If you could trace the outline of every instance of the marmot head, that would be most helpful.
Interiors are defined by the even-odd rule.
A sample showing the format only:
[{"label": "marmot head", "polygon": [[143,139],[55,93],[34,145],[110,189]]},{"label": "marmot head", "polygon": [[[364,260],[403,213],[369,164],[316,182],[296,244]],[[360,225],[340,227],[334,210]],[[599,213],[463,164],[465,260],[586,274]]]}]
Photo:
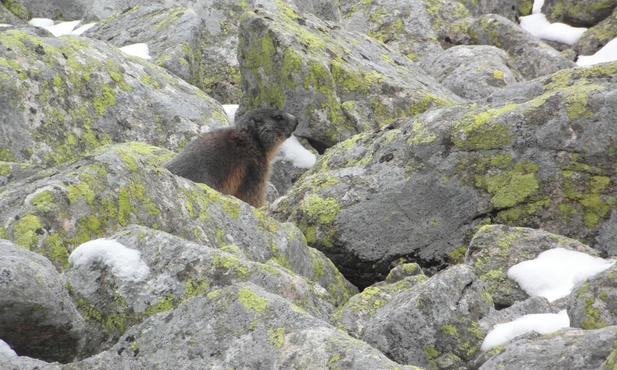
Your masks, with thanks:
[{"label": "marmot head", "polygon": [[259,139],[266,149],[276,147],[288,138],[289,138],[298,125],[298,121],[295,116],[289,114],[277,109],[256,109],[247,113],[238,120],[235,126],[242,130],[246,130]]}]

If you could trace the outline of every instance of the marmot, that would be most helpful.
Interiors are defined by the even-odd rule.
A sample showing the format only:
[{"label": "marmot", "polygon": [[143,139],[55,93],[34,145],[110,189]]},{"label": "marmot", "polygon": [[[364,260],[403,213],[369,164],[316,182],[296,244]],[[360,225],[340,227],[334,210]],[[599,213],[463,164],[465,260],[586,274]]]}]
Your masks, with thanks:
[{"label": "marmot", "polygon": [[289,137],[298,125],[298,120],[292,115],[276,109],[256,109],[247,113],[237,121],[234,127],[218,129],[204,134],[188,144],[179,154],[168,162],[165,167],[173,173],[199,183],[203,183],[225,194],[232,195],[255,207],[259,207],[264,204],[270,173],[270,165],[276,155],[281,144]]}]

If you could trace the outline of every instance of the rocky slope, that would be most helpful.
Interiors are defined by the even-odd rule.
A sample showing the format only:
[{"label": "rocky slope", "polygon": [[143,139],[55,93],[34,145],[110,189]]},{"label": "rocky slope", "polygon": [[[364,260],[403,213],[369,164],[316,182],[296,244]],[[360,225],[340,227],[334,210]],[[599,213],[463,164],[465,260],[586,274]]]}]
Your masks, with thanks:
[{"label": "rocky slope", "polygon": [[[608,258],[617,256],[617,62],[577,69],[571,55],[593,53],[617,34],[615,7],[609,2],[546,1],[544,12],[552,19],[590,27],[576,45],[553,47],[519,28],[516,17],[530,13],[530,1],[375,0],[157,1],[56,0],[52,1],[2,0],[0,46],[0,369],[223,369],[337,369],[613,369],[617,364],[617,268],[612,267],[574,286],[570,295],[555,301],[531,296],[506,274],[509,268],[555,247]],[[297,179],[303,168],[279,170],[282,197],[262,210],[167,172],[161,164],[199,133],[231,124],[221,104],[239,103],[239,113],[258,107],[280,107],[301,119],[296,134],[321,155],[317,164]],[[544,335],[529,333],[486,351],[480,349],[487,334],[497,325],[526,315],[554,313],[566,309],[572,327]],[[84,36],[56,36],[26,23],[32,16],[98,21]],[[126,55],[117,48],[134,43],[148,43],[153,58],[148,61]]]}]

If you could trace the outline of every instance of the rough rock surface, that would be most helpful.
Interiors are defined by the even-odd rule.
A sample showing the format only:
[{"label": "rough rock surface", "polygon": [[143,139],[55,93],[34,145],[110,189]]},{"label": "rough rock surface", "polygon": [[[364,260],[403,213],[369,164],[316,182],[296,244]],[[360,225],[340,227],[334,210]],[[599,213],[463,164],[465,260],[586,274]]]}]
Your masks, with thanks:
[{"label": "rough rock surface", "polygon": [[579,55],[592,55],[602,48],[609,42],[617,36],[617,7],[611,15],[587,30],[580,38],[574,47]]},{"label": "rough rock surface", "polygon": [[239,45],[239,60],[244,96],[239,110],[248,110],[265,105],[280,108],[297,116],[300,123],[296,131],[298,136],[305,137],[323,149],[362,131],[378,127],[398,117],[417,114],[433,106],[450,105],[458,101],[458,97],[440,86],[404,56],[361,34],[344,30],[338,25],[325,22],[309,14],[299,14],[292,9],[282,6],[272,9],[259,8],[254,12],[246,12],[240,22]]},{"label": "rough rock surface", "polygon": [[26,250],[6,240],[0,239],[0,337],[21,355],[32,356],[49,361],[69,362],[81,351],[85,330],[84,322],[64,287],[63,279],[47,259],[40,255]]},{"label": "rough rock surface", "polygon": [[236,284],[229,287],[213,291],[202,297],[197,297],[184,302],[172,312],[155,315],[143,323],[133,327],[109,350],[76,364],[89,369],[150,368],[157,365],[163,368],[291,368],[296,367],[321,368],[334,367],[360,369],[372,369],[393,367],[412,369],[412,367],[401,366],[389,360],[381,353],[363,342],[354,339],[310,315],[281,297],[267,292],[252,284]]},{"label": "rough rock surface", "polygon": [[550,334],[530,339],[524,339],[508,344],[502,352],[492,358],[481,366],[480,370],[502,369],[506,370],[525,369],[551,370],[566,369],[596,370],[600,369],[613,349],[617,332],[617,326],[594,330],[566,329]]},{"label": "rough rock surface", "polygon": [[571,68],[576,65],[565,56],[542,41],[533,36],[508,19],[498,15],[489,14],[476,18],[470,27],[469,33],[473,42],[480,45],[492,45],[504,49],[511,57],[514,65],[526,80],[554,73],[562,69]]},{"label": "rough rock surface", "polygon": [[4,134],[0,136],[0,160],[53,166],[73,160],[102,145],[114,142],[140,141],[177,151],[196,134],[217,126],[230,125],[224,111],[216,101],[182,80],[172,78],[166,71],[123,53],[107,43],[79,37],[40,37],[29,29],[10,29],[0,32],[0,77],[0,110],[3,124],[11,121],[11,125],[4,125]]},{"label": "rough rock surface", "polygon": [[614,77],[617,62],[589,69],[570,69],[531,82],[529,86],[516,86],[505,95],[494,97],[491,103],[433,109],[423,114],[394,123],[383,130],[358,135],[330,149],[309,172],[300,179],[288,195],[277,202],[271,210],[278,218],[294,222],[303,230],[310,244],[325,252],[355,285],[366,286],[385,278],[394,261],[402,258],[418,262],[425,268],[441,266],[454,261],[470,240],[475,227],[487,223],[503,223],[516,226],[538,227],[603,247],[596,239],[615,245],[602,234],[610,231],[602,228],[616,202],[613,146],[617,132],[610,120],[617,106]]},{"label": "rough rock surface", "polygon": [[514,68],[511,59],[505,51],[496,47],[481,45],[460,45],[448,49],[442,53],[434,54],[420,59],[419,65],[439,82],[462,98],[470,100],[485,98],[513,83],[524,80],[519,72]]},{"label": "rough rock surface", "polygon": [[542,8],[542,12],[547,15],[547,19],[552,22],[562,22],[573,26],[582,27],[589,27],[598,23],[607,17],[617,8],[617,4],[611,0],[546,0]]},{"label": "rough rock surface", "polygon": [[568,312],[571,326],[588,330],[617,325],[617,268],[613,267],[598,274],[574,289],[573,294],[570,295],[568,305]]},{"label": "rough rock surface", "polygon": [[411,363],[426,367],[455,368],[463,366],[479,354],[479,348],[485,334],[477,328],[477,321],[487,314],[493,306],[489,295],[483,292],[482,283],[476,279],[471,268],[464,265],[459,265],[435,276],[423,283],[413,286],[408,290],[398,295],[380,309],[368,321],[362,332],[362,338],[399,363]]},{"label": "rough rock surface", "polygon": [[527,293],[520,288],[516,282],[508,278],[507,272],[509,268],[523,261],[534,259],[541,253],[551,248],[560,248],[597,255],[596,251],[576,240],[552,234],[545,231],[527,228],[516,228],[503,225],[491,225],[483,227],[476,233],[469,246],[466,258],[466,263],[472,266],[475,273],[479,279],[485,281],[485,287],[492,297],[496,307],[501,308],[509,307],[518,301],[522,301],[528,298]]}]

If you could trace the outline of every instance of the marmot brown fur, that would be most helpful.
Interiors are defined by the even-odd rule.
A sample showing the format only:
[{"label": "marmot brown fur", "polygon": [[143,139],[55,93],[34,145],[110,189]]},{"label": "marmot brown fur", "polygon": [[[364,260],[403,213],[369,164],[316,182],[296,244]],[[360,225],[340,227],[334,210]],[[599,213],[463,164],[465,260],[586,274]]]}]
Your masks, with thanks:
[{"label": "marmot brown fur", "polygon": [[247,113],[235,123],[235,127],[223,128],[204,134],[188,144],[179,154],[168,162],[165,167],[173,173],[199,183],[203,183],[225,194],[232,195],[256,207],[264,204],[270,173],[270,165],[277,153],[280,146],[291,134],[297,126],[298,122],[294,116],[276,109],[257,109]]}]

